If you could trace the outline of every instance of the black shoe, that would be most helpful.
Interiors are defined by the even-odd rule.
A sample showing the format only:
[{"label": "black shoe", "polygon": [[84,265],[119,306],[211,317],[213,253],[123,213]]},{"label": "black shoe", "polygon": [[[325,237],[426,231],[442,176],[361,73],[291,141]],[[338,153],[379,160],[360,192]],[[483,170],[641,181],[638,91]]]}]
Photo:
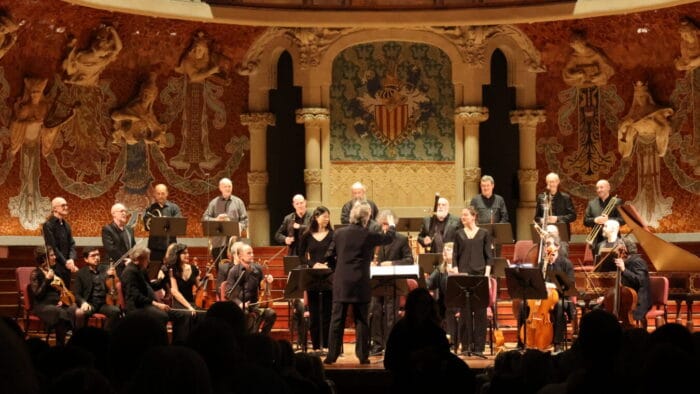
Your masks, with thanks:
[{"label": "black shoe", "polygon": [[370,351],[370,355],[378,355],[382,353],[384,349],[380,346],[373,346]]},{"label": "black shoe", "polygon": [[324,359],[323,363],[329,365],[330,365],[334,364],[336,360],[331,359],[327,357],[328,358]]},{"label": "black shoe", "polygon": [[370,364],[370,360],[368,359],[362,359],[361,361],[360,359],[360,364],[367,365],[365,364]]}]

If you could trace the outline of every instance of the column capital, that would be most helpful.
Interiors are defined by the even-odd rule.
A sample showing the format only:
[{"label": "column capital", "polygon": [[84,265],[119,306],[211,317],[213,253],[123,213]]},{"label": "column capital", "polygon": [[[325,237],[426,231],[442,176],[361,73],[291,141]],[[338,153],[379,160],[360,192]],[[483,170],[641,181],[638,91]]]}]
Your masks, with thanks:
[{"label": "column capital", "polygon": [[305,184],[321,184],[322,182],[322,170],[320,169],[305,169],[304,172],[304,180]]},{"label": "column capital", "polygon": [[489,116],[489,112],[487,107],[473,106],[464,106],[455,108],[455,121],[462,121],[467,124],[477,124],[483,122],[487,120]]},{"label": "column capital", "polygon": [[268,172],[264,171],[252,171],[247,174],[248,185],[267,185],[269,181],[268,178]]},{"label": "column capital", "polygon": [[463,177],[465,182],[476,182],[480,181],[481,175],[481,168],[479,167],[466,167],[468,168],[463,168]]},{"label": "column capital", "polygon": [[541,109],[523,109],[521,110],[515,110],[510,112],[510,120],[512,124],[517,124],[525,126],[529,126],[533,127],[540,123],[546,122],[546,111]]},{"label": "column capital", "polygon": [[536,169],[521,169],[519,170],[518,171],[518,179],[521,184],[524,183],[530,182],[535,183],[537,183],[538,179],[538,170]]},{"label": "column capital", "polygon": [[329,120],[330,111],[326,108],[300,108],[295,111],[296,117],[296,123],[301,124],[307,124],[319,126]]},{"label": "column capital", "polygon": [[240,120],[242,125],[247,126],[260,126],[258,127],[274,126],[276,121],[275,115],[273,113],[265,112],[258,112],[256,113],[244,113],[240,115]]}]

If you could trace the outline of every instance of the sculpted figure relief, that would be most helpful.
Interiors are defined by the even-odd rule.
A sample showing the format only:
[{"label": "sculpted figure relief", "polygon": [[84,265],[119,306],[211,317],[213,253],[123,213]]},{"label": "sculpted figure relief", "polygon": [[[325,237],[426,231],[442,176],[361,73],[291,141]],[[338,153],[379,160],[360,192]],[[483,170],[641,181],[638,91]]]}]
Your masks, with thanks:
[{"label": "sculpted figure relief", "polygon": [[158,94],[158,90],[156,82],[157,77],[155,73],[150,73],[148,78],[142,85],[138,96],[123,108],[113,111],[111,117],[114,122],[113,143],[119,144],[122,140],[131,145],[138,143],[142,138],[146,143],[157,144],[162,147],[165,145],[165,125],[161,124],[153,112],[153,105]]},{"label": "sculpted figure relief", "polygon": [[692,70],[700,65],[700,39],[699,34],[700,30],[696,24],[690,19],[687,18],[682,20],[679,29],[681,41],[680,42],[680,57],[675,59],[675,66],[680,71]]},{"label": "sculpted figure relief", "polygon": [[619,151],[624,158],[630,156],[637,140],[646,145],[655,144],[655,152],[657,156],[663,157],[667,150],[671,126],[668,118],[675,112],[670,108],[662,108],[657,106],[648,90],[648,86],[640,81],[635,84],[635,91],[632,105],[628,114],[621,123],[618,130],[618,145]]},{"label": "sculpted figure relief", "polygon": [[78,52],[76,45],[77,41],[74,37],[69,44],[70,51],[63,63],[63,68],[66,74],[65,82],[85,86],[95,86],[99,80],[100,74],[109,64],[115,60],[122,48],[122,43],[115,29],[110,26],[102,26],[98,31],[89,48]]},{"label": "sculpted figure relief", "polygon": [[569,85],[579,88],[583,88],[593,86],[602,86],[606,85],[609,78],[613,76],[615,72],[609,60],[602,51],[588,44],[581,33],[575,33],[572,37],[570,45],[574,50],[562,73],[563,80]]},{"label": "sculpted figure relief", "polygon": [[0,16],[0,59],[4,56],[11,47],[16,43],[18,26],[14,22],[8,18],[4,16]]},{"label": "sculpted figure relief", "polygon": [[208,41],[204,38],[204,34],[200,32],[196,36],[190,49],[182,59],[179,65],[175,70],[176,72],[187,75],[188,79],[190,83],[200,83],[216,73],[220,72],[220,68],[218,63],[214,61],[214,56],[210,52]]}]

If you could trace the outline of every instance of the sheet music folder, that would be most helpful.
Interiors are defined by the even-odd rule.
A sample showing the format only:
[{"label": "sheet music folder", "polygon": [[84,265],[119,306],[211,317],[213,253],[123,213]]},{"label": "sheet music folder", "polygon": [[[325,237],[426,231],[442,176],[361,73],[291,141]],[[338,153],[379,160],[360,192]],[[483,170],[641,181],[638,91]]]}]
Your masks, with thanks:
[{"label": "sheet music folder", "polygon": [[410,265],[381,266],[370,266],[370,278],[378,278],[411,279],[415,279],[419,277],[419,266],[414,264]]}]

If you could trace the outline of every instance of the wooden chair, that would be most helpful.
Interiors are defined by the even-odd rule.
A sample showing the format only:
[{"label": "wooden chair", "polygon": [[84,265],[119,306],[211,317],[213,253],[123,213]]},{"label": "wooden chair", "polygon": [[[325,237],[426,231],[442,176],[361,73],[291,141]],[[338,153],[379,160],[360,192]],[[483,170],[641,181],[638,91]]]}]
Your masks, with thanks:
[{"label": "wooden chair", "polygon": [[487,308],[487,319],[489,340],[490,350],[492,356],[494,353],[494,331],[498,326],[497,296],[498,294],[498,280],[494,277],[489,277],[490,284],[489,295],[489,304]]},{"label": "wooden chair", "polygon": [[535,264],[535,259],[529,259],[528,256],[533,250],[536,246],[532,240],[519,240],[515,242],[513,257],[511,263],[515,264],[530,263]]},{"label": "wooden chair", "polygon": [[35,267],[31,266],[26,266],[22,267],[17,267],[15,270],[16,283],[18,294],[18,316],[22,316],[24,330],[26,335],[33,331],[34,332],[38,332],[46,335],[46,340],[48,341],[51,331],[38,316],[33,313],[33,308],[31,290],[29,287],[31,274]]},{"label": "wooden chair", "polygon": [[661,324],[656,324],[656,323],[663,319],[663,325],[668,321],[667,306],[668,302],[669,284],[668,278],[664,276],[649,276],[649,287],[651,308],[647,313],[644,320],[641,323],[643,328],[647,328],[648,324],[648,319],[655,319],[656,328]]}]

